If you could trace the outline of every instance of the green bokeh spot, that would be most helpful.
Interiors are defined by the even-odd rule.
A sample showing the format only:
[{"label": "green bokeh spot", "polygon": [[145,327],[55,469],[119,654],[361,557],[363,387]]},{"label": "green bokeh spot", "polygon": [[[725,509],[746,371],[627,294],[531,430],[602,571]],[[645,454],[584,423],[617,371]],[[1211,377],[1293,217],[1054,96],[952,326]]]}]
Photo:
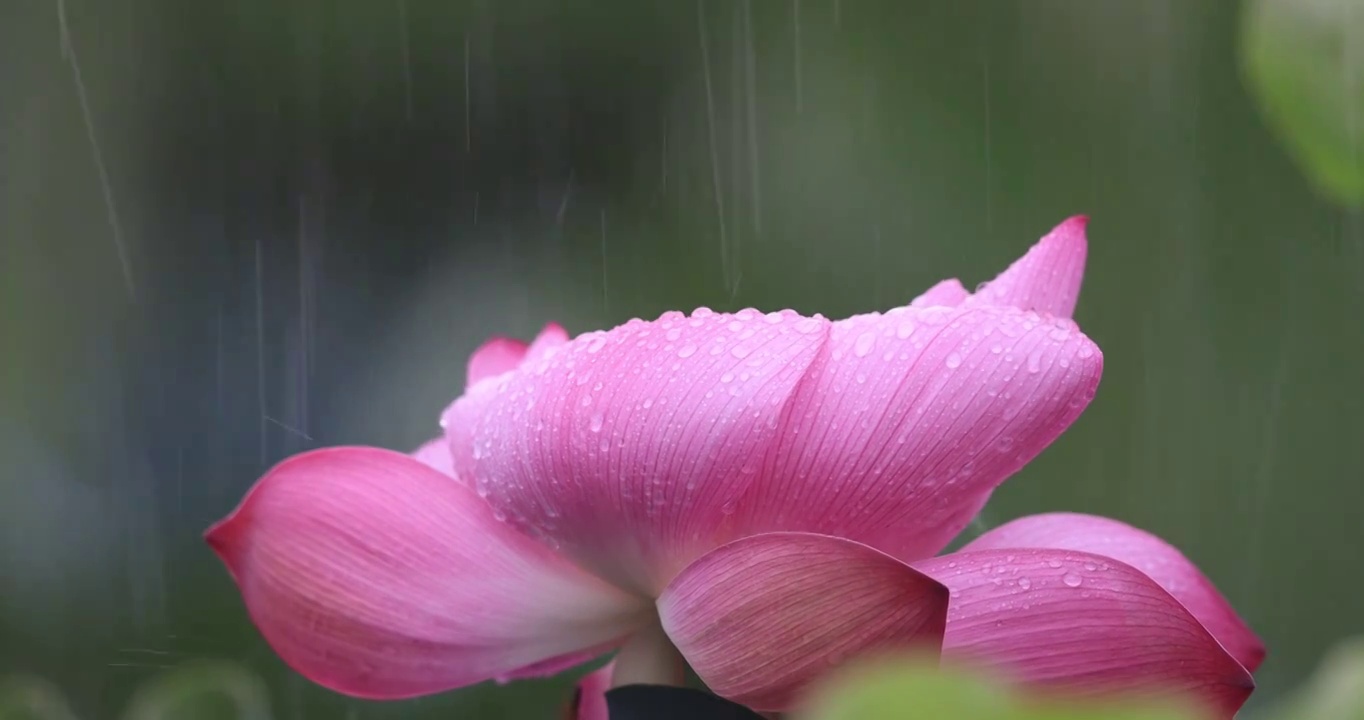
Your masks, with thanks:
[{"label": "green bokeh spot", "polygon": [[1274,720],[1359,720],[1364,717],[1364,637],[1341,642],[1325,657],[1312,678],[1299,689],[1270,717]]},{"label": "green bokeh spot", "polygon": [[1152,703],[1148,701],[1078,702],[1043,701],[1019,696],[1005,684],[963,674],[944,672],[925,662],[894,662],[856,668],[834,680],[819,693],[798,720],[903,720],[917,718],[952,718],[956,720],[1197,720],[1197,716],[1184,712],[1171,703]]},{"label": "green bokeh spot", "polygon": [[1355,208],[1364,204],[1364,41],[1364,5],[1355,0],[1252,0],[1246,5],[1241,40],[1242,64],[1246,79],[1270,125],[1317,188],[1332,200]]}]

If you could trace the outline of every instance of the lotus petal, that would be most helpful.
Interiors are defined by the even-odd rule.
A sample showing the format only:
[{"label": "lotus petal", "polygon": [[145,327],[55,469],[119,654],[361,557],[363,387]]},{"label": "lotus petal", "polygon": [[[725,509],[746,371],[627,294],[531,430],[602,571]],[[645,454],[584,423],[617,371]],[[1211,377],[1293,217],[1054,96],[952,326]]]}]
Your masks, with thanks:
[{"label": "lotus petal", "polygon": [[357,697],[384,699],[423,695],[475,683],[538,663],[620,640],[650,616],[648,602],[628,594],[583,571],[496,519],[493,510],[467,487],[407,455],[375,448],[349,447],[313,451],[289,458],[262,477],[235,511],[205,534],[236,580],[252,620],[282,659],[301,674],[328,688]]},{"label": "lotus petal", "polygon": [[1230,719],[1255,687],[1251,675],[1183,605],[1143,572],[1116,560],[1095,554],[1068,550],[1014,549],[958,552],[918,563],[914,566],[948,586],[952,592],[942,653],[945,661],[979,664],[1004,672],[1024,682],[1077,694],[1135,693],[1186,694],[1220,717]]},{"label": "lotus petal", "polygon": [[1227,651],[1252,673],[1259,667],[1266,654],[1265,645],[1240,617],[1208,578],[1177,549],[1156,536],[1116,520],[1097,516],[1072,513],[1049,513],[1020,518],[991,530],[964,547],[962,551],[1019,548],[1046,548],[1085,551],[1115,559],[1143,572],[1183,604],[1219,641]]},{"label": "lotus petal", "polygon": [[773,533],[743,538],[715,550],[694,562],[670,583],[657,602],[664,630],[707,686],[720,695],[758,710],[786,710],[809,683],[829,671],[830,667],[853,657],[918,648],[938,649],[947,609],[947,590],[937,582],[889,556],[861,544],[839,538],[801,533]]}]

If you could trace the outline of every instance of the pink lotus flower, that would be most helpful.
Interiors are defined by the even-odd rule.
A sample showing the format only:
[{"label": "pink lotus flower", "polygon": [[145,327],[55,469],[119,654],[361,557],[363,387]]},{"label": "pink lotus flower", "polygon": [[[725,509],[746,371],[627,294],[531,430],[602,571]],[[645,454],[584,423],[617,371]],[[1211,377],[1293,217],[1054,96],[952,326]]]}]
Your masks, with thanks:
[{"label": "pink lotus flower", "polygon": [[987,533],[956,554],[933,557],[974,518],[994,489],[1057,438],[1092,400],[1103,368],[1101,351],[1068,319],[1078,298],[1086,252],[1084,217],[1062,223],[993,282],[971,295],[955,280],[942,281],[904,308],[832,321],[791,312],[673,313],[576,338],[551,324],[531,345],[495,338],[472,356],[466,392],[443,415],[444,436],[409,455],[364,446],[321,449],[290,458],[265,474],[234,512],[205,535],[235,578],[254,622],[278,654],[298,672],[335,691],[366,698],[404,698],[485,681],[552,674],[624,646],[614,665],[627,673],[650,644],[672,644],[715,693],[760,710],[786,709],[804,686],[843,658],[916,646],[941,647],[944,658],[985,663],[1032,683],[1080,692],[1144,689],[1190,692],[1229,718],[1247,696],[1264,647],[1195,566],[1164,541],[1113,520],[1065,513],[1024,518]]}]

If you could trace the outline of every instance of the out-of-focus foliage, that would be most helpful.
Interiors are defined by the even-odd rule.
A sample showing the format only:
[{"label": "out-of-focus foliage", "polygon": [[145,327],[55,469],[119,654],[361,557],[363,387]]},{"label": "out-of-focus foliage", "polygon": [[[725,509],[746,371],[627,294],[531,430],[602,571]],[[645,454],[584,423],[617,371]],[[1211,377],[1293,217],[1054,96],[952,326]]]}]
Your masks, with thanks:
[{"label": "out-of-focus foliage", "polygon": [[800,720],[897,720],[914,717],[966,720],[1197,720],[1197,715],[1168,702],[1156,703],[1138,700],[1102,702],[1073,702],[1024,698],[1004,684],[956,671],[939,670],[933,662],[899,660],[856,666],[842,673],[819,691],[806,710],[798,716]]},{"label": "out-of-focus foliage", "polygon": [[1243,67],[1250,85],[1271,125],[1317,187],[1334,200],[1356,207],[1364,202],[1364,99],[1364,5],[1356,0],[1253,0],[1247,5],[1242,32]]},{"label": "out-of-focus foliage", "polygon": [[[120,720],[271,720],[276,716],[272,713],[267,686],[260,677],[241,665],[223,661],[186,663],[168,670],[137,687]],[[78,720],[61,690],[50,682],[37,677],[20,676],[0,680],[0,720]]]},{"label": "out-of-focus foliage", "polygon": [[48,681],[34,676],[13,676],[0,679],[0,720],[77,720],[60,689]]},{"label": "out-of-focus foliage", "polygon": [[1358,720],[1364,717],[1364,637],[1357,637],[1340,643],[1323,660],[1313,677],[1283,703],[1271,717],[1277,720]]},{"label": "out-of-focus foliage", "polygon": [[268,720],[272,717],[267,687],[258,676],[241,666],[224,662],[188,664],[163,673],[138,689],[124,715],[124,720]]}]

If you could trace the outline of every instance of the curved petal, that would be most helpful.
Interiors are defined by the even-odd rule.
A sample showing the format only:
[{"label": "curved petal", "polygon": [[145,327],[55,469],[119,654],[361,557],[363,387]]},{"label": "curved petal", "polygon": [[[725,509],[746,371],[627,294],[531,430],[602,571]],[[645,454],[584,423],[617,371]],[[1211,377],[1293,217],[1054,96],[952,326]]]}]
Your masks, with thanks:
[{"label": "curved petal", "polygon": [[1017,519],[987,532],[964,547],[963,551],[1021,548],[1049,548],[1081,551],[1109,557],[1132,566],[1144,573],[1183,604],[1208,630],[1236,660],[1253,673],[1265,657],[1265,645],[1238,615],[1227,600],[1193,563],[1174,547],[1152,534],[1113,519],[1074,513],[1049,513]]},{"label": "curved petal", "polygon": [[448,443],[443,436],[431,440],[423,444],[411,453],[412,457],[446,475],[454,477],[454,471]]},{"label": "curved petal", "polygon": [[948,586],[952,593],[943,648],[944,659],[984,664],[1005,671],[1023,681],[1080,693],[1133,692],[1186,693],[1226,719],[1232,717],[1254,688],[1253,678],[1183,606],[1141,571],[1108,557],[1069,550],[1014,549],[958,552],[918,563],[914,566]]},{"label": "curved petal", "polygon": [[350,696],[385,699],[417,696],[470,684],[544,660],[622,638],[647,615],[647,603],[614,588],[562,560],[546,548],[505,526],[471,490],[405,454],[372,448],[352,447],[317,450],[290,458],[265,474],[233,513],[210,529],[205,536],[236,580],[253,621],[284,662],[317,683]]},{"label": "curved petal", "polygon": [[610,688],[615,663],[609,663],[580,679],[576,686],[574,696],[566,720],[610,720],[605,694]]},{"label": "curved petal", "polygon": [[451,444],[455,468],[512,523],[622,586],[654,594],[691,559],[729,538],[733,501],[751,482],[778,432],[778,415],[826,340],[829,323],[821,318],[803,318],[792,312],[764,314],[749,310],[726,316],[701,309],[689,317],[669,312],[654,322],[635,320],[607,332],[582,335],[518,371],[474,387],[448,409],[442,421]]},{"label": "curved petal", "polygon": [[991,491],[1054,441],[1078,417],[1095,394],[1103,366],[1099,349],[1067,319],[1050,319],[1012,308],[984,306],[976,308],[911,308],[851,318],[834,323],[828,343],[785,410],[778,444],[768,456],[761,475],[766,479],[739,502],[735,516],[750,521],[745,532],[800,530],[851,538],[911,562],[937,553],[970,522]]},{"label": "curved petal", "polygon": [[482,380],[500,375],[515,369],[525,361],[539,359],[554,348],[567,342],[568,338],[566,331],[557,323],[549,323],[541,331],[532,344],[528,345],[520,340],[498,336],[490,339],[474,351],[469,360],[467,372],[467,387],[471,387]]},{"label": "curved petal", "polygon": [[937,283],[912,301],[910,307],[928,307],[939,306],[954,307],[959,305],[971,296],[958,279],[952,278]]},{"label": "curved petal", "polygon": [[785,710],[802,688],[841,661],[865,654],[925,646],[936,649],[942,637],[948,602],[947,590],[939,583],[891,557],[866,546],[839,538],[801,533],[774,533],[743,538],[714,550],[691,564],[669,584],[657,602],[664,630],[701,679],[717,694],[759,710]]},{"label": "curved petal", "polygon": [[557,656],[498,675],[493,678],[497,683],[506,683],[520,679],[552,677],[572,668],[585,664],[618,648],[625,638],[616,638],[609,642],[586,649]]},{"label": "curved petal", "polygon": [[1077,303],[1082,282],[1087,253],[1086,229],[1088,217],[1074,216],[1064,221],[1045,236],[1024,255],[993,280],[981,286],[964,304],[968,306],[988,305],[1007,306],[1067,318],[1071,316]]}]

